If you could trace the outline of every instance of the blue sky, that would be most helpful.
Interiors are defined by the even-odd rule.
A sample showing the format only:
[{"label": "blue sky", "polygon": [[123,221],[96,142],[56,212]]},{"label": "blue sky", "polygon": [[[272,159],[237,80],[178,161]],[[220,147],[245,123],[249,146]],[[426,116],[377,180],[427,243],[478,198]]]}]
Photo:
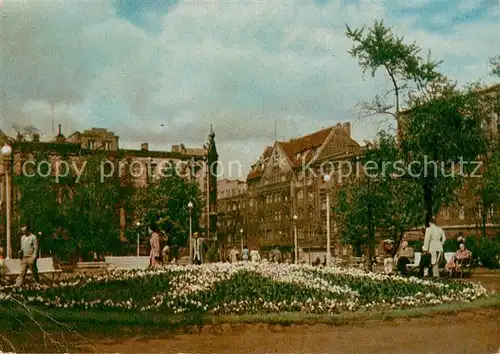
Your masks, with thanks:
[{"label": "blue sky", "polygon": [[[146,141],[156,150],[169,148],[171,144],[185,143],[190,146],[200,146],[205,143],[211,123],[214,127],[222,162],[241,161],[244,176],[252,161],[256,160],[265,146],[273,141],[275,119],[278,139],[288,139],[345,121],[353,122],[353,137],[359,141],[373,138],[380,126],[377,122],[359,121],[357,104],[385,91],[388,86],[387,78],[382,75],[364,78],[355,60],[347,54],[350,44],[344,34],[345,24],[355,27],[372,24],[375,19],[383,19],[397,34],[417,43],[426,53],[430,49],[435,58],[443,61],[441,71],[462,84],[479,79],[488,85],[496,81],[489,76],[488,59],[500,53],[498,1],[429,1],[425,0],[361,1],[202,1],[118,0],[107,2],[64,1],[60,2],[25,1],[5,1],[1,10],[1,61],[2,93],[0,97],[2,129],[10,133],[12,123],[35,124],[49,139],[52,133],[50,106],[54,105],[56,124],[61,122],[65,134],[95,126],[107,128],[119,135],[121,147],[136,148]],[[237,178],[237,171],[227,171],[227,177]]]}]

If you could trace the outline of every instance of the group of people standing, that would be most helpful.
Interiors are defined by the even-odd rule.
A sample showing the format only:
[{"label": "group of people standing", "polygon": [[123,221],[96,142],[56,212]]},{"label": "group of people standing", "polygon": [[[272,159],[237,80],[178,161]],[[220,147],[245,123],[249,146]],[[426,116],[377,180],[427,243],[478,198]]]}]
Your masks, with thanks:
[{"label": "group of people standing", "polygon": [[[163,233],[156,225],[151,227],[152,232],[150,240],[150,268],[160,267],[170,262],[176,262],[178,257],[178,249],[169,245],[168,240],[168,236]],[[205,255],[208,249],[203,233],[195,232],[192,237],[190,246],[191,250],[190,255],[192,258],[191,260],[193,264],[203,264],[205,260]]]},{"label": "group of people standing", "polygon": [[246,261],[259,262],[261,259],[259,251],[257,249],[253,249],[251,250],[245,245],[241,251],[241,255],[237,246],[234,246],[229,255],[229,259],[231,263],[235,263],[239,261]]}]

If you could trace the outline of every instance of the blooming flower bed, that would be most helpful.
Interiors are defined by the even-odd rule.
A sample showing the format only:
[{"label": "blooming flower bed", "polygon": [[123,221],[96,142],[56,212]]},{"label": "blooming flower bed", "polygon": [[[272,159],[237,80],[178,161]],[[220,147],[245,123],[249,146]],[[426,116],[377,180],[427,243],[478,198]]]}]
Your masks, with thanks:
[{"label": "blooming flower bed", "polygon": [[29,303],[54,307],[88,309],[116,309],[142,311],[160,311],[166,313],[206,312],[218,314],[267,313],[285,311],[319,313],[335,313],[360,310],[377,310],[435,305],[455,301],[468,302],[487,295],[486,289],[477,284],[466,282],[442,282],[369,273],[357,269],[319,268],[262,262],[264,263],[210,264],[199,266],[170,266],[155,270],[113,271],[103,275],[79,276],[52,286],[32,285],[17,289],[10,287],[0,288],[0,300],[10,298]]}]

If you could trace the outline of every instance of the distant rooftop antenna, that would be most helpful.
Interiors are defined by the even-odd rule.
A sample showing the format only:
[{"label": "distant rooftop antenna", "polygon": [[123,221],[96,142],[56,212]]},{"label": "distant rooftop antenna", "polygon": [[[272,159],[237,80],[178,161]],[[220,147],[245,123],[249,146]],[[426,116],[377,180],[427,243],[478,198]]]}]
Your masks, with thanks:
[{"label": "distant rooftop antenna", "polygon": [[55,139],[56,135],[55,134],[55,129],[54,112],[54,105],[52,102],[51,106],[51,110],[52,124],[53,135],[53,139]]}]

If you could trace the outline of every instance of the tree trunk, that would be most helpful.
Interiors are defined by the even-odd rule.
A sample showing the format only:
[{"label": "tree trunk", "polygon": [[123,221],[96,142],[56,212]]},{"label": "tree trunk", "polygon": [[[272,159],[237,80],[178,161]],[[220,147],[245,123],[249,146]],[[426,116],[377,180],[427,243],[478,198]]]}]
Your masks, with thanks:
[{"label": "tree trunk", "polygon": [[487,211],[485,203],[484,202],[482,208],[481,212],[482,230],[482,237],[485,238],[486,238],[486,231],[487,215]]},{"label": "tree trunk", "polygon": [[374,254],[374,233],[373,216],[373,212],[371,204],[368,204],[368,229],[369,249],[369,254],[368,267],[369,271],[372,271],[372,261]]},{"label": "tree trunk", "polygon": [[433,214],[433,208],[432,191],[432,187],[431,182],[428,177],[424,179],[423,190],[424,195],[425,215],[425,226],[428,227],[430,222],[431,222],[434,215]]}]

